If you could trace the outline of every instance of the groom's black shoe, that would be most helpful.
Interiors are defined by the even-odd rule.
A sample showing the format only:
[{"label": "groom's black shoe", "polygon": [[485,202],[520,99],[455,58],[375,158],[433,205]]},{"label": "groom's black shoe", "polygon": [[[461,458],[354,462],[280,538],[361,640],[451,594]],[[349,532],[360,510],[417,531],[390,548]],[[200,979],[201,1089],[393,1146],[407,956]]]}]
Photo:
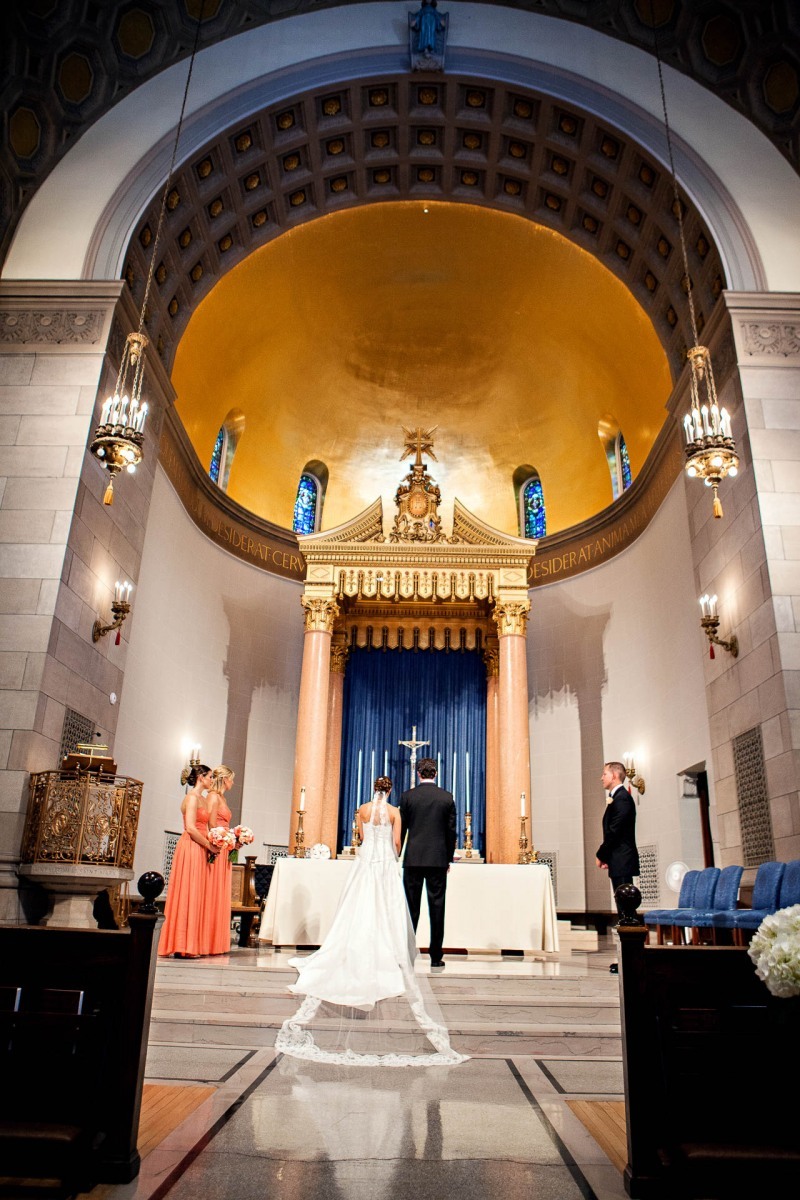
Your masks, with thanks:
[{"label": "groom's black shoe", "polygon": [[444,968],[446,964],[443,960],[439,960],[435,961],[431,960],[431,968]]}]

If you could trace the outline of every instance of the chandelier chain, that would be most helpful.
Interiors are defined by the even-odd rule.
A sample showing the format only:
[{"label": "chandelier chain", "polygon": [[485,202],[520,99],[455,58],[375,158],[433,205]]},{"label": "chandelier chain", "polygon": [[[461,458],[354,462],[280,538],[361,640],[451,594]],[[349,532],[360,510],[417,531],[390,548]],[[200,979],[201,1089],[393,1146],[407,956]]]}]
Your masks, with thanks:
[{"label": "chandelier chain", "polygon": [[204,13],[205,0],[201,0],[196,26],[194,39],[176,132],[168,175],[162,197],[159,215],[141,310],[138,329],[139,335],[143,333],[147,307],[166,210],[168,197],[173,177],[183,123]]},{"label": "chandelier chain", "polygon": [[659,41],[655,20],[653,0],[649,0],[650,16],[659,81],[669,163],[673,188],[675,214],[677,219],[687,293],[693,343],[696,348],[699,343],[693,296],[693,286],[689,268],[683,218],[683,207],[680,199],[672,145],[671,130],[669,122]]}]

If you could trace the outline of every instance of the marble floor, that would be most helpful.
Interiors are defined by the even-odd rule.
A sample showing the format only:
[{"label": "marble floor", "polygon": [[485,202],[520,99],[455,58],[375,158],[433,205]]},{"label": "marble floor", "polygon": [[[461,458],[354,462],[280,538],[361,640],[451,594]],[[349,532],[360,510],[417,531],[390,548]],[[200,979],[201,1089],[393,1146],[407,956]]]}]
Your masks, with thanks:
[{"label": "marble floor", "polygon": [[571,1098],[622,1099],[618,979],[607,971],[614,956],[611,938],[600,937],[597,949],[568,951],[532,960],[446,956],[446,970],[432,973],[431,983],[457,1049],[472,1056],[462,1066],[387,1070],[308,1063],[276,1055],[272,1045],[278,1025],[297,1005],[285,987],[295,976],[285,951],[236,949],[223,958],[159,963],[147,1066],[147,1081],[215,1083],[217,1091],[144,1159],[138,1179],[126,1186],[95,1188],[91,1200],[191,1200],[254,1200],[261,1197],[366,1200],[412,1196],[417,1200],[573,1200],[624,1200],[622,1177],[565,1102]]}]

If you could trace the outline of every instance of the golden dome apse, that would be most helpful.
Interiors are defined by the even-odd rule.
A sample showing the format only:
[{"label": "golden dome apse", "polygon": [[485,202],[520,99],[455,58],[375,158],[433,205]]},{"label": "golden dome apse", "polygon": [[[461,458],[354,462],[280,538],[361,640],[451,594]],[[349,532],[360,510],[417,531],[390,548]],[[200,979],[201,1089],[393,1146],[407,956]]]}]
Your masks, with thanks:
[{"label": "golden dome apse", "polygon": [[230,473],[228,494],[246,509],[289,528],[299,476],[307,461],[322,461],[330,473],[321,526],[328,529],[352,517],[381,494],[390,513],[401,476],[402,425],[438,425],[432,474],[441,486],[445,519],[456,496],[487,523],[512,534],[519,531],[512,476],[522,463],[535,467],[543,483],[549,533],[579,523],[612,501],[609,469],[597,428],[611,416],[625,436],[635,477],[663,423],[671,382],[667,360],[653,327],[625,285],[589,254],[558,234],[520,217],[468,205],[407,201],[351,209],[304,225],[265,245],[224,276],[193,314],[176,354],[172,377],[177,393],[177,409],[201,462],[208,465],[219,427],[233,408],[244,412],[244,425]]}]

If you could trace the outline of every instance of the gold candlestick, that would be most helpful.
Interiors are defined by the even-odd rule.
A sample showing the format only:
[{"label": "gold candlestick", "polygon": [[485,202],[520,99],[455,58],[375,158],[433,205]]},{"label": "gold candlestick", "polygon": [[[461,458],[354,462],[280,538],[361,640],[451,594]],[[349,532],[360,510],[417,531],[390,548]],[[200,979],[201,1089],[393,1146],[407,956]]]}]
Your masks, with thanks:
[{"label": "gold candlestick", "polygon": [[361,844],[361,839],[358,827],[358,809],[355,810],[352,825],[351,844],[354,849],[357,849]]},{"label": "gold candlestick", "polygon": [[305,859],[304,830],[303,826],[304,814],[304,809],[297,809],[298,821],[295,837],[294,857],[300,859]]},{"label": "gold candlestick", "polygon": [[471,826],[471,815],[468,811],[465,815],[465,849],[464,858],[473,858]]},{"label": "gold candlestick", "polygon": [[521,826],[519,842],[519,850],[518,863],[521,865],[527,865],[532,861],[530,852],[528,848],[527,825],[527,818],[524,814],[521,818]]}]

